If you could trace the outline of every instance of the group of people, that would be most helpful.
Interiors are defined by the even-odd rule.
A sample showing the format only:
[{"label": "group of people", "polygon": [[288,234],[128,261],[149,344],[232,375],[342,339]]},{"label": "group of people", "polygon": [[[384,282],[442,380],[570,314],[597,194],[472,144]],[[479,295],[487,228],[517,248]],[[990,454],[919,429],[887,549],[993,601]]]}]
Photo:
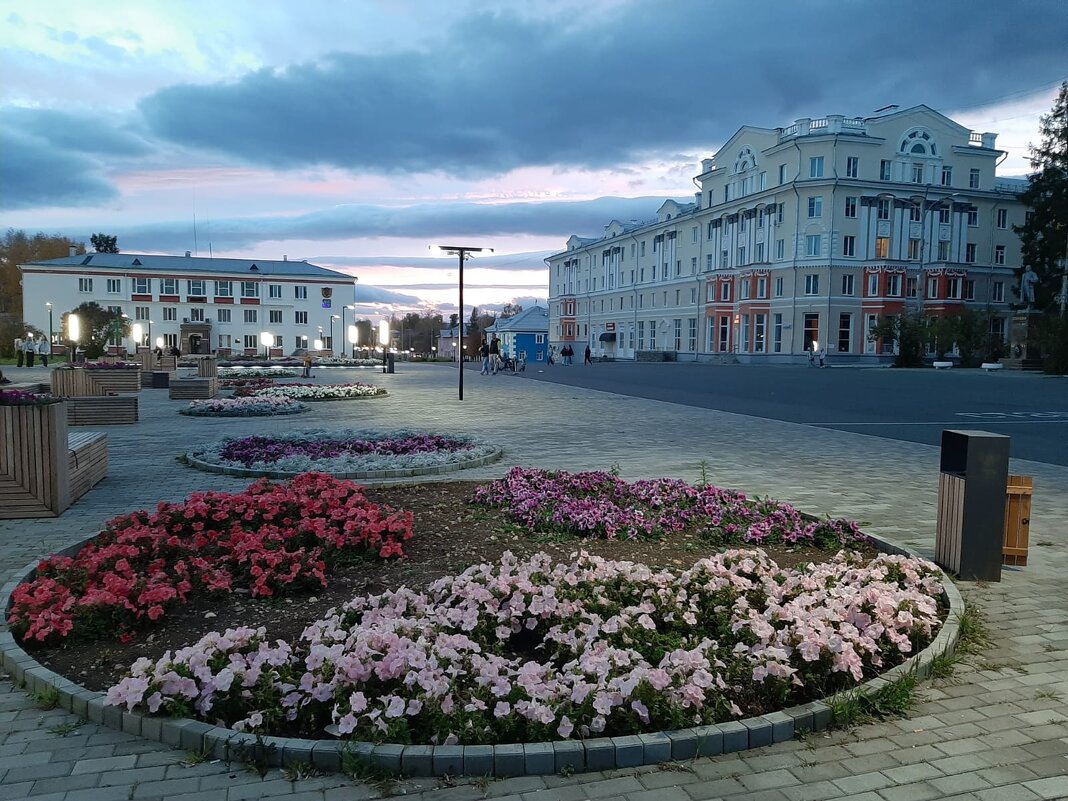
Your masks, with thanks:
[{"label": "group of people", "polygon": [[[561,365],[573,365],[574,349],[570,344],[565,344],[560,349]],[[552,366],[555,362],[556,351],[555,346],[550,345],[547,358],[547,364]],[[592,357],[591,348],[587,345],[584,352],[584,364],[592,364]]]},{"label": "group of people", "polygon": [[481,374],[484,375],[496,374],[502,368],[501,349],[499,337],[495,333],[489,341],[484,337],[479,348],[479,354],[481,361]]},{"label": "group of people", "polygon": [[14,342],[16,354],[17,367],[33,367],[38,356],[42,366],[47,367],[51,349],[50,343],[43,336],[37,340],[30,336],[25,339],[16,338]]}]

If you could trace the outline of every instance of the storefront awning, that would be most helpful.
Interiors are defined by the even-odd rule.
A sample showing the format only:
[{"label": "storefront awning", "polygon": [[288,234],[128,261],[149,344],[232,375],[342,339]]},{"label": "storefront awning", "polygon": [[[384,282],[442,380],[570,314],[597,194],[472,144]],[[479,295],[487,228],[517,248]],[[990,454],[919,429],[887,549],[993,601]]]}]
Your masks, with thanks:
[{"label": "storefront awning", "polygon": [[599,341],[604,342],[616,342],[616,332],[604,332],[599,335]]}]

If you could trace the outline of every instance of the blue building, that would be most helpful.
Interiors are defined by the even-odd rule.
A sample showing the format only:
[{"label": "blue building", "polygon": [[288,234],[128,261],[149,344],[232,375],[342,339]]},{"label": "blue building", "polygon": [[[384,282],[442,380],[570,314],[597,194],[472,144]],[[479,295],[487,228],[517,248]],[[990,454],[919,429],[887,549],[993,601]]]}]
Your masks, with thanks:
[{"label": "blue building", "polygon": [[487,336],[491,338],[495,334],[501,339],[501,355],[511,358],[516,358],[529,364],[536,363],[543,364],[547,362],[548,347],[549,315],[547,307],[533,306],[511,317],[499,319],[491,326],[486,329]]}]

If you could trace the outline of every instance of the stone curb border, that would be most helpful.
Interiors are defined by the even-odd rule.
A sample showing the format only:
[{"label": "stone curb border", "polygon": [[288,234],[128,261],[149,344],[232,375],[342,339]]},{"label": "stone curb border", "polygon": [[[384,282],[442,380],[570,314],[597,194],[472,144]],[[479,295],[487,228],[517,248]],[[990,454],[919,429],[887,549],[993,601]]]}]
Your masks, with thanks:
[{"label": "stone curb border", "polygon": [[[86,689],[40,665],[19,646],[5,624],[14,588],[33,577],[38,564],[35,560],[0,588],[0,607],[4,612],[4,622],[0,626],[0,666],[13,677],[15,684],[32,693],[54,688],[58,693],[58,707],[90,721],[191,752],[208,753],[217,760],[245,759],[253,753],[275,767],[304,763],[323,771],[340,772],[344,755],[351,754],[381,770],[413,776],[485,776],[506,777],[629,768],[747,750],[793,739],[798,734],[829,728],[833,724],[832,697],[756,717],[681,730],[615,737],[521,744],[450,746],[383,744],[255,736],[185,718],[149,717],[104,704],[105,694]],[[948,608],[946,621],[928,647],[908,660],[848,692],[873,693],[909,672],[925,679],[936,656],[953,653],[959,634],[959,620],[964,608],[963,598],[948,577],[943,579],[943,601]],[[889,554],[917,556],[910,550],[868,534],[875,548]],[[59,555],[74,556],[83,545],[85,540],[58,551]]]},{"label": "stone curb border", "polygon": [[[444,474],[466,469],[488,465],[502,458],[504,450],[496,446],[491,453],[462,461],[422,467],[368,471],[357,471],[341,472],[319,471],[340,479],[367,480],[389,479]],[[185,458],[188,465],[202,471],[240,477],[280,479],[289,479],[308,471],[291,472],[287,471],[267,471],[219,465],[198,459],[191,453],[186,453]]]},{"label": "stone curb border", "polygon": [[238,419],[242,418],[261,417],[287,416],[304,413],[311,411],[311,407],[306,405],[301,402],[301,406],[287,411],[273,412],[266,414],[237,413],[231,414],[213,414],[193,413],[186,411],[187,407],[178,410],[178,414],[186,417],[199,418],[234,418]]}]

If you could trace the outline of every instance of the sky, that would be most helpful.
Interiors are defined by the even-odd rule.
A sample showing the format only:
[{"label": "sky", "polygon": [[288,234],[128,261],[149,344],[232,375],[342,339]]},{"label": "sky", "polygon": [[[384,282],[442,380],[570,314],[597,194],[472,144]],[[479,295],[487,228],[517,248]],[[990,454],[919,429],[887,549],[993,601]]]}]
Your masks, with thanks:
[{"label": "sky", "polygon": [[494,312],[506,303],[547,302],[546,255],[563,249],[569,235],[597,236],[612,219],[649,219],[666,197],[691,201],[699,165],[742,125],[781,127],[801,117],[866,116],[887,104],[931,106],[974,130],[996,132],[1005,156],[999,175],[1026,175],[1029,145],[1068,71],[1068,4],[1063,0],[1015,0],[967,0],[672,0],[300,0],[0,0],[0,227],[65,234],[86,243],[93,232],[114,234],[125,252],[303,259],[358,276],[357,299],[364,314],[457,309],[456,257],[432,257],[431,243],[494,248],[465,265],[465,302]]}]

